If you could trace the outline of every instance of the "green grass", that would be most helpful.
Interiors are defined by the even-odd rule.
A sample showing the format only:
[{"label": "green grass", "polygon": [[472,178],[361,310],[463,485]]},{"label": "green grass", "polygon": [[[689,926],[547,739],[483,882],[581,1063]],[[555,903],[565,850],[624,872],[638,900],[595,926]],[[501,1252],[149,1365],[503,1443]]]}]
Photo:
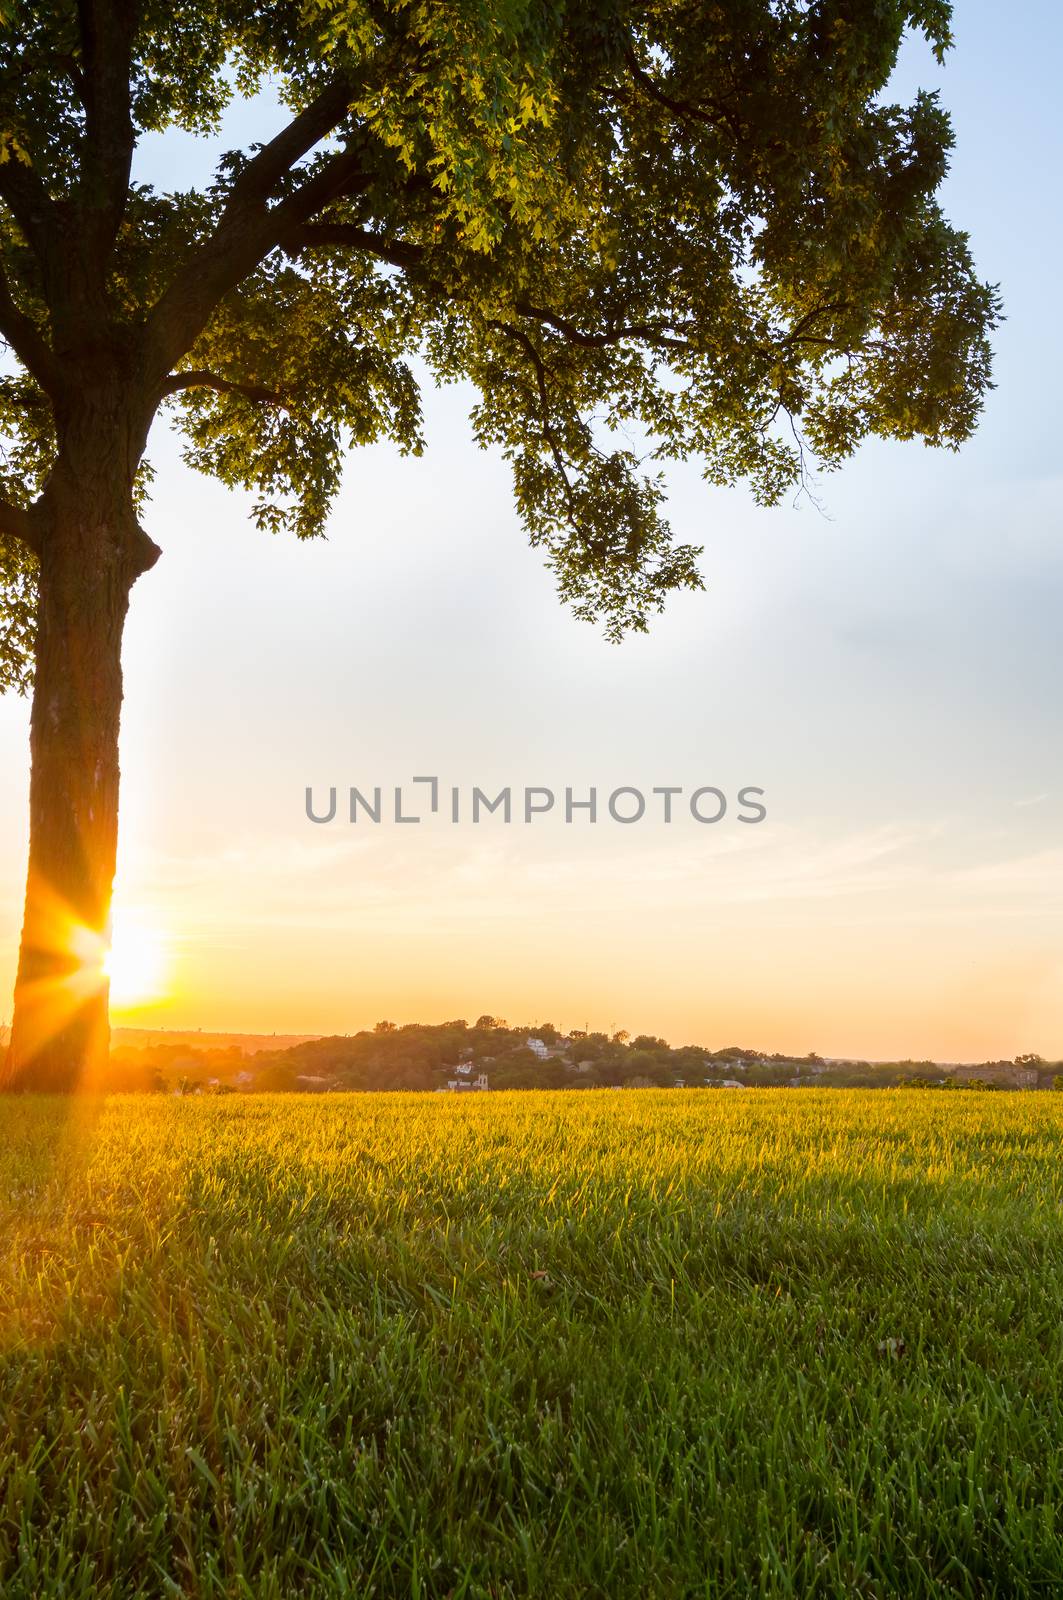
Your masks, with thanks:
[{"label": "green grass", "polygon": [[1060,1596],[1063,1585],[1063,1096],[829,1090],[193,1099],[11,1100],[0,1103],[0,1589],[4,1600],[147,1596],[612,1597],[683,1596]]}]

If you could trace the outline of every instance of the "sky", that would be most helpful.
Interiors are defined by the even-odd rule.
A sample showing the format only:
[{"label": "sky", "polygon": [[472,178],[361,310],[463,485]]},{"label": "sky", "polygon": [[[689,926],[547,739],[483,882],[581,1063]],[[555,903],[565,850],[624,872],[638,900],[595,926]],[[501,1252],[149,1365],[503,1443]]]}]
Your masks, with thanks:
[{"label": "sky", "polygon": [[[997,335],[996,384],[977,436],[957,454],[876,442],[819,484],[818,500],[758,510],[745,489],[708,489],[694,463],[669,470],[669,516],[679,541],[702,544],[706,592],[675,597],[647,634],[614,646],[563,608],[515,513],[506,463],[471,442],[468,389],[425,390],[427,453],[413,461],[382,445],[352,454],[326,540],[305,544],[255,531],[247,499],[189,471],[162,424],[149,441],[156,480],[144,523],[165,554],[135,590],[126,640],[114,1020],[144,1026],[313,1033],[350,1032],[379,1020],[436,1021],[491,1012],[510,1021],[645,1032],[687,1042],[879,1059],[983,1060],[1029,1051],[1063,1057],[1063,630],[1063,554],[1056,390],[1063,338],[1054,312],[1063,227],[1053,197],[1063,149],[1055,106],[1063,20],[1052,5],[1027,2],[1021,27],[986,0],[957,0],[954,50],[941,70],[918,41],[904,48],[895,95],[936,86],[953,116],[957,145],[945,193],[947,214],[969,232],[981,275],[1001,285],[1007,320]],[[13,988],[26,852],[28,706],[0,698],[0,996]],[[604,809],[612,789],[717,786],[732,802],[721,823],[700,826],[681,805],[666,827],[653,800],[642,822],[621,826]],[[414,775],[438,775],[444,804],[417,826],[345,821],[346,789],[401,786],[415,810]],[[559,806],[531,823],[449,822],[449,793],[550,787]],[[142,149],[140,173],[164,187],[209,171],[212,145],[169,134]],[[269,136],[267,111],[238,107],[219,145]],[[340,790],[339,819],[326,827],[306,819],[305,788]],[[559,817],[565,788],[599,791],[598,823]],[[744,785],[764,789],[765,821],[741,825],[733,798]]]}]

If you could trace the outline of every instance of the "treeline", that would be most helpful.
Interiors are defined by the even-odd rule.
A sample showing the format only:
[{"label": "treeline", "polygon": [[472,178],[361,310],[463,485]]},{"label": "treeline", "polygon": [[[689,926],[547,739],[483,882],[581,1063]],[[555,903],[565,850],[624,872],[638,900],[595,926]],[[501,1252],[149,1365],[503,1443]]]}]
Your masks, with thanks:
[{"label": "treeline", "polygon": [[165,1092],[295,1092],[415,1090],[428,1091],[470,1085],[486,1074],[490,1090],[668,1087],[779,1086],[1052,1088],[1063,1066],[1031,1056],[962,1069],[944,1068],[928,1060],[878,1063],[856,1060],[826,1062],[814,1052],[793,1057],[735,1045],[716,1050],[696,1045],[673,1047],[660,1037],[574,1030],[565,1035],[551,1023],[516,1027],[486,1013],[471,1024],[463,1019],[437,1024],[395,1024],[386,1020],[356,1034],[308,1039],[284,1049],[259,1048],[252,1054],[236,1046],[202,1049],[164,1042],[114,1047],[105,1088]]}]

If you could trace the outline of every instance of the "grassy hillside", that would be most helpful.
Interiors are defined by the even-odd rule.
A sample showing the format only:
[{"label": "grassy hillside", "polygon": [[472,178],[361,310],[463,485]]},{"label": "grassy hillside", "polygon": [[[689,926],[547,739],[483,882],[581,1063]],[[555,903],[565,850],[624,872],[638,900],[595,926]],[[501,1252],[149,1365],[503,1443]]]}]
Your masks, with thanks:
[{"label": "grassy hillside", "polygon": [[676,1092],[219,1099],[5,1100],[0,1109],[0,1591],[6,1600],[148,1596],[608,1597],[1053,1595],[1063,1587],[1063,1096],[769,1090],[753,1095]]}]

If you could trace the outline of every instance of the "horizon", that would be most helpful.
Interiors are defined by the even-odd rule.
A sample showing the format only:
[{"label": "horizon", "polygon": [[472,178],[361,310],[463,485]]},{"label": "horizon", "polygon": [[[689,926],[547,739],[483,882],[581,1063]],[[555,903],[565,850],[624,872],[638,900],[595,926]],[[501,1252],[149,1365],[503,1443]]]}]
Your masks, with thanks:
[{"label": "horizon", "polygon": [[[311,1030],[289,1030],[264,1033],[256,1030],[227,1028],[209,1029],[193,1026],[117,1023],[112,1028],[112,1043],[121,1036],[142,1036],[146,1039],[173,1037],[176,1041],[202,1041],[205,1047],[213,1040],[248,1041],[282,1041],[286,1049],[302,1043],[339,1038],[351,1038],[376,1031],[377,1024],[364,1024],[360,1027],[326,1032]],[[913,1052],[893,1057],[867,1057],[855,1052],[825,1055],[817,1051],[778,1050],[770,1051],[751,1044],[708,1042],[702,1039],[664,1040],[672,1050],[703,1049],[710,1053],[737,1048],[747,1049],[751,1056],[772,1056],[801,1060],[814,1053],[826,1064],[861,1064],[874,1067],[910,1062],[949,1067],[977,1066],[1000,1061],[1014,1063],[1018,1057],[974,1057],[956,1060],[928,1056]],[[571,1041],[578,1024],[570,1028],[550,1022],[513,1023],[503,1020],[501,1025],[508,1031],[527,1031],[532,1038],[540,1027],[555,1028],[560,1038]],[[473,1025],[465,1020],[447,1017],[436,1020],[399,1021],[392,1024],[396,1030],[441,1028],[460,1020],[471,1029]],[[583,1029],[584,1034],[602,1034],[612,1037],[608,1029]],[[8,1024],[0,1021],[0,1041],[5,1037]],[[1054,1057],[1043,1057],[1048,1064],[1054,1064]],[[639,1036],[625,1029],[631,1039]]]}]

